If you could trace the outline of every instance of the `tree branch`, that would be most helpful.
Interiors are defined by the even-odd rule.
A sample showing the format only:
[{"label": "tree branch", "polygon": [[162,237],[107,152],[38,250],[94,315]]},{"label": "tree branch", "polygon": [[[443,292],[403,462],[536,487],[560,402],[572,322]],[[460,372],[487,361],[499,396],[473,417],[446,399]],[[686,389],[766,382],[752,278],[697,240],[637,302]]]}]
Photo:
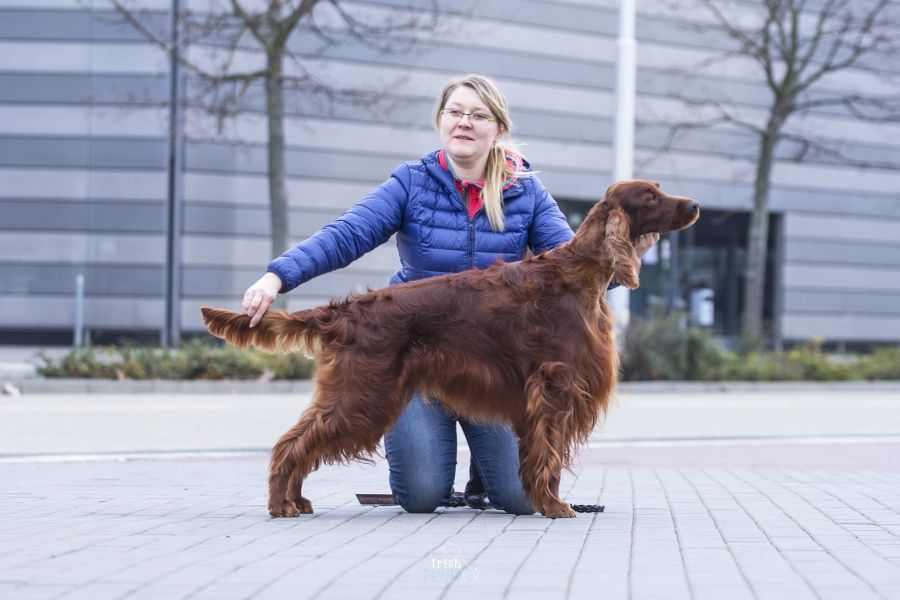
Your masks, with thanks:
[{"label": "tree branch", "polygon": [[845,0],[826,0],[825,4],[819,9],[813,36],[808,43],[807,51],[803,56],[799,58],[800,63],[796,70],[800,73],[804,72],[816,54],[821,41],[825,23],[829,20],[834,9],[838,1],[842,2]]},{"label": "tree branch", "polygon": [[[816,37],[822,40],[827,36],[833,38],[826,55],[820,66],[804,79],[798,83],[798,92],[807,89],[826,74],[851,67],[858,61],[860,57],[877,49],[877,45],[870,43],[869,36],[877,19],[888,4],[888,0],[878,0],[862,21],[858,23],[851,14],[847,13],[836,30],[826,32],[821,18],[819,21],[821,29],[817,29]],[[809,53],[801,65],[805,69],[812,57]],[[837,59],[842,52],[849,52],[844,59]],[[846,39],[851,36],[855,39],[848,43]],[[829,5],[835,4],[833,0],[829,0]],[[843,2],[838,6],[843,6]]]},{"label": "tree branch", "polygon": [[257,39],[261,45],[265,46],[267,42],[266,36],[262,30],[261,26],[263,19],[261,15],[249,15],[241,5],[238,0],[230,0],[233,14],[240,19],[251,33],[255,39]]},{"label": "tree branch", "polygon": [[[773,64],[768,45],[768,31],[769,19],[764,23],[761,31],[745,32],[733,25],[720,9],[715,0],[702,0],[703,4],[710,10],[720,26],[731,38],[739,43],[741,53],[757,61],[763,69],[767,80],[773,89],[775,85]],[[762,37],[765,43],[756,43],[758,37]]]},{"label": "tree branch", "polygon": [[831,164],[866,169],[883,169],[896,170],[900,165],[896,162],[862,160],[851,157],[842,152],[838,149],[824,142],[797,134],[783,133],[781,137],[784,140],[794,142],[801,145],[790,159],[795,162],[801,162],[815,156],[820,156],[832,159]]},{"label": "tree branch", "polygon": [[[381,52],[395,51],[399,40],[395,37],[387,43],[377,43],[379,39],[406,31],[414,32],[418,34],[434,30],[436,26],[438,13],[436,0],[432,0],[430,11],[425,12],[422,18],[414,14],[399,22],[388,21],[382,25],[365,23],[357,19],[348,12],[339,0],[328,0],[347,27],[346,33],[355,41]],[[406,44],[409,48],[416,43],[411,38]]]},{"label": "tree branch", "polygon": [[140,32],[147,40],[175,58],[179,64],[203,79],[212,81],[217,80],[225,82],[241,81],[254,79],[265,75],[265,70],[252,71],[243,73],[236,73],[216,74],[208,71],[186,58],[180,49],[187,45],[185,39],[181,38],[174,46],[166,40],[159,37],[134,16],[133,12],[122,4],[119,0],[111,0],[114,8],[126,21],[130,25]]},{"label": "tree branch", "polygon": [[[893,123],[900,122],[900,100],[892,96],[882,98],[855,94],[836,97],[815,99],[796,103],[794,107],[796,111],[805,111],[815,108],[831,106],[844,106],[855,117],[868,122],[885,123]],[[866,107],[871,110],[879,111],[881,114],[873,114],[866,112]]]},{"label": "tree branch", "polygon": [[284,19],[277,24],[274,37],[271,43],[271,48],[280,50],[285,47],[288,38],[295,29],[300,19],[305,16],[312,13],[313,8],[321,0],[302,0],[298,6]]}]

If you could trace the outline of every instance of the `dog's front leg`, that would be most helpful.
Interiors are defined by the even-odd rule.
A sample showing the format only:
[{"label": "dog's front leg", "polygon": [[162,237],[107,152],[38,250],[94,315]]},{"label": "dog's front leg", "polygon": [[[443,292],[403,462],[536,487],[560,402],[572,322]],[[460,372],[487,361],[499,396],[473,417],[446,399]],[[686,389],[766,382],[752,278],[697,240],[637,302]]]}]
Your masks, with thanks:
[{"label": "dog's front leg", "polygon": [[520,475],[525,492],[536,509],[549,518],[570,518],[576,516],[571,506],[560,499],[559,492],[564,448],[558,448],[554,442],[557,437],[554,424],[550,419],[540,418],[530,423],[527,429],[519,436]]},{"label": "dog's front leg", "polygon": [[525,492],[536,509],[548,518],[570,518],[576,516],[570,505],[559,498],[559,488],[562,466],[560,452],[544,441],[546,431],[535,431],[534,434],[527,433],[519,439],[520,475]]},{"label": "dog's front leg", "polygon": [[575,512],[572,508],[572,505],[560,499],[559,494],[559,480],[563,470],[561,470],[550,478],[550,496],[553,500],[548,510],[553,513],[552,515],[542,511],[547,516],[554,519],[568,519],[575,516]]},{"label": "dog's front leg", "polygon": [[546,516],[552,518],[570,518],[576,516],[571,506],[560,499],[559,494],[560,479],[569,440],[566,431],[567,423],[559,417],[565,413],[566,402],[570,400],[568,385],[571,370],[560,363],[544,363],[529,377],[526,387],[526,399],[527,405],[523,422],[516,427],[519,438],[520,475],[525,491],[536,509]]}]

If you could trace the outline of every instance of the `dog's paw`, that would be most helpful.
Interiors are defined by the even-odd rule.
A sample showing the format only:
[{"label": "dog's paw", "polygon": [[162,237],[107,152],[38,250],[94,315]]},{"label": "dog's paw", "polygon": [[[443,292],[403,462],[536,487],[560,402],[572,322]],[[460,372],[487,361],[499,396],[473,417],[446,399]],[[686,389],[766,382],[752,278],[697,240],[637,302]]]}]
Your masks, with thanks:
[{"label": "dog's paw", "polygon": [[296,517],[301,514],[308,514],[313,512],[311,503],[306,498],[301,498],[301,502],[299,508],[294,501],[288,500],[284,500],[279,503],[269,503],[269,514],[273,517],[277,518],[284,517]]},{"label": "dog's paw", "polygon": [[284,517],[295,517],[301,514],[310,514],[314,512],[310,500],[300,495],[295,501],[287,499],[277,502],[270,501],[268,506],[270,515],[275,518]]},{"label": "dog's paw", "polygon": [[543,515],[549,518],[572,518],[576,516],[574,511],[569,504],[560,502],[562,503],[553,504],[545,507],[542,511]]},{"label": "dog's paw", "polygon": [[269,507],[269,514],[273,517],[277,518],[284,517],[297,517],[300,513],[294,502],[286,500],[278,503],[274,503],[270,502]]},{"label": "dog's paw", "polygon": [[311,514],[314,512],[310,500],[301,496],[295,500],[298,505],[298,509],[301,514]]}]

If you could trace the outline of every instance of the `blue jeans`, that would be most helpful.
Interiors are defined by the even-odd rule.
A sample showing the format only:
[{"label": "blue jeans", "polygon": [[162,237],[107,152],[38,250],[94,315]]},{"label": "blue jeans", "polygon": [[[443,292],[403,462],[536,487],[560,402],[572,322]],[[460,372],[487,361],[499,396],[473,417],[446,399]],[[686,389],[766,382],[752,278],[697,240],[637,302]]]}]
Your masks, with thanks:
[{"label": "blue jeans", "polygon": [[[429,513],[439,506],[443,506],[451,494],[456,470],[456,420],[435,400],[426,402],[416,393],[396,423],[385,435],[384,444],[390,470],[390,485],[395,499],[408,512]],[[519,474],[518,441],[508,426],[475,424],[459,420],[489,498],[493,507],[512,514],[529,515],[535,512],[523,489]]]}]

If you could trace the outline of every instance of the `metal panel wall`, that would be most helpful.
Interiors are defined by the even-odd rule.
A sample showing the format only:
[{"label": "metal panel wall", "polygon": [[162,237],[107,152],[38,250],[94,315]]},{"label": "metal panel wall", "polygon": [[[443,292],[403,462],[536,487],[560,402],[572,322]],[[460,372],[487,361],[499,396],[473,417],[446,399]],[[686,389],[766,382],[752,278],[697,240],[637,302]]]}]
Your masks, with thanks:
[{"label": "metal panel wall", "polygon": [[[0,308],[0,330],[64,329],[70,325],[75,271],[88,274],[88,327],[156,331],[162,324],[163,219],[165,198],[166,112],[152,105],[166,101],[168,66],[164,56],[131,30],[110,24],[104,0],[93,0],[94,15],[78,0],[0,0]],[[424,53],[381,56],[362,46],[344,45],[309,63],[334,81],[376,87],[392,81],[399,109],[376,116],[363,110],[346,107],[333,116],[316,104],[288,102],[286,127],[292,236],[303,239],[383,181],[398,162],[418,157],[439,143],[430,121],[434,98],[446,78],[462,72],[484,72],[497,78],[509,97],[519,141],[550,191],[561,198],[598,200],[610,181],[616,0],[518,1],[489,0],[471,5],[472,16],[448,14],[447,34]],[[795,148],[783,144],[773,178],[772,207],[785,215],[783,321],[786,339],[900,340],[900,244],[900,127],[860,123],[838,109],[825,109],[792,126],[843,142],[846,154],[860,158],[876,156],[895,168],[863,171],[827,162],[796,164],[787,160]],[[208,117],[188,114],[188,133],[201,141],[189,142],[186,153],[182,322],[187,330],[198,330],[200,304],[237,306],[242,290],[261,273],[269,259],[264,127],[260,88],[251,92],[246,113],[217,136]],[[751,118],[761,119],[768,93],[745,62],[698,71],[690,66],[727,46],[722,35],[690,33],[677,24],[700,14],[672,11],[664,0],[640,2],[637,30],[639,41],[638,118],[690,115],[690,110],[670,99],[673,92],[686,90],[712,98],[736,98]],[[637,169],[637,174],[662,181],[666,188],[697,197],[707,207],[746,211],[751,197],[753,143],[742,131],[717,126],[687,135],[667,155]],[[382,286],[398,262],[391,242],[342,271],[313,280],[288,296],[291,308],[311,305],[356,289]],[[638,130],[637,160],[649,159],[665,133],[656,127]],[[370,0],[347,4],[361,14],[394,6],[421,7],[425,0]],[[830,86],[880,88],[868,73],[847,71]],[[167,0],[147,2],[165,24]],[[261,57],[248,46],[237,59],[257,64]],[[291,48],[302,55],[313,47],[298,37]],[[210,51],[198,47],[191,56],[203,61]],[[129,110],[116,106],[125,99],[138,101]]]}]

